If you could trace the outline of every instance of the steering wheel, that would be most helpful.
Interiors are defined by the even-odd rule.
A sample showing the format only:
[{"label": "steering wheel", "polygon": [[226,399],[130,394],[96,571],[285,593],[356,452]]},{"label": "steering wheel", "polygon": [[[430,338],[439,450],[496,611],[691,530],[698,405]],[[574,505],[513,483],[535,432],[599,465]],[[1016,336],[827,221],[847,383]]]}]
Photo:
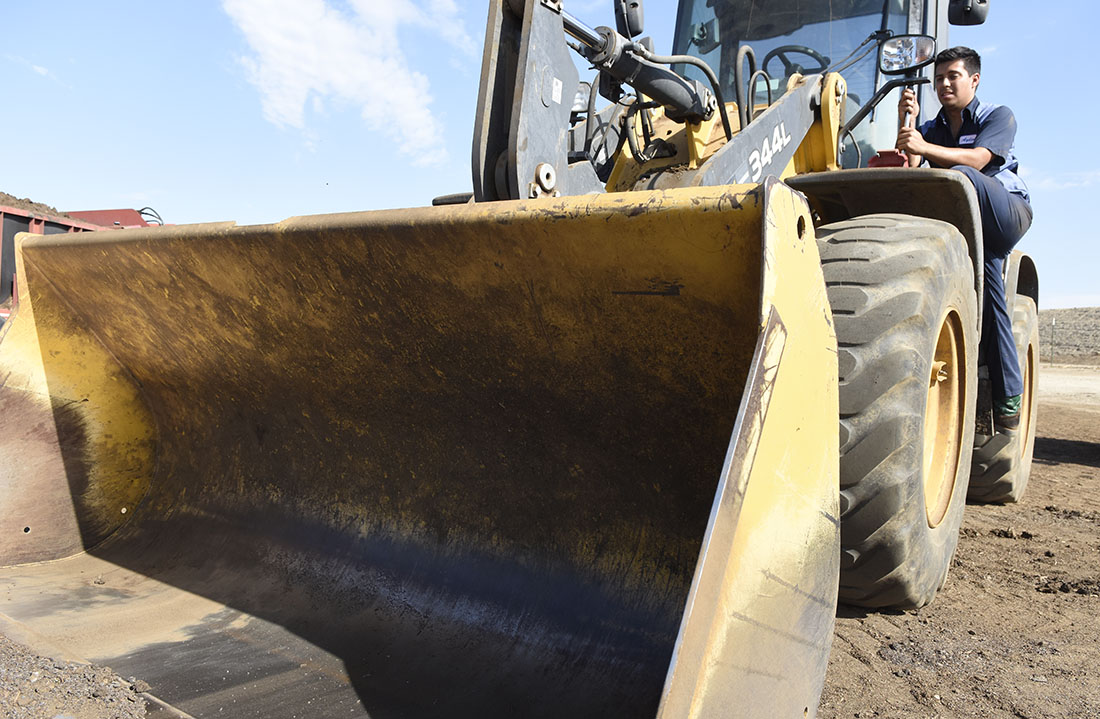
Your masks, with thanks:
[{"label": "steering wheel", "polygon": [[[773,49],[765,55],[761,68],[768,73],[768,66],[771,59],[778,58],[783,65],[784,76],[788,78],[795,73],[806,74],[818,74],[824,72],[830,64],[830,59],[809,47],[801,45],[783,45]],[[809,56],[819,64],[815,67],[807,68],[790,60],[787,53],[797,53]]]}]

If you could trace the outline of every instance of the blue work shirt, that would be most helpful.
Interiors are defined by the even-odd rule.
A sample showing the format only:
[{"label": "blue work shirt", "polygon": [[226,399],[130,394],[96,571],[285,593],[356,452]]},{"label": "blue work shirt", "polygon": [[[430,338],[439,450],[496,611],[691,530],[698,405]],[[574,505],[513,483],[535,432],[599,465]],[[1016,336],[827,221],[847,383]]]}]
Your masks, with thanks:
[{"label": "blue work shirt", "polygon": [[[1011,193],[1017,194],[1030,203],[1029,191],[1018,173],[1019,163],[1014,154],[1014,141],[1016,130],[1016,122],[1012,111],[1006,106],[983,103],[976,97],[962,110],[962,123],[957,138],[952,135],[947,117],[943,109],[932,119],[922,124],[918,129],[925,140],[936,145],[955,148],[985,147],[993,154],[992,160],[981,170],[983,174],[995,178]],[[941,166],[926,159],[932,167]]]}]

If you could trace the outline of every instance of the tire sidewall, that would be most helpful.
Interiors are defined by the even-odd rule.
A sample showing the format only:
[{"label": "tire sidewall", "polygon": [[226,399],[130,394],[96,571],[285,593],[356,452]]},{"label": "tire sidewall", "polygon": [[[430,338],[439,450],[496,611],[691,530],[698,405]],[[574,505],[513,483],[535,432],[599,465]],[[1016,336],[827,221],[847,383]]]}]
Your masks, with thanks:
[{"label": "tire sidewall", "polygon": [[1030,398],[1028,409],[1027,423],[1026,432],[1019,435],[1020,451],[1011,494],[1012,501],[1019,501],[1025,490],[1029,479],[1036,433],[1038,380],[1039,380],[1039,328],[1037,308],[1032,298],[1021,295],[1015,298],[1013,309],[1013,333],[1017,347],[1019,364],[1022,375],[1027,369],[1026,384],[1023,390],[1028,393]]},{"label": "tire sidewall", "polygon": [[[842,474],[842,601],[873,607],[913,608],[927,604],[944,583],[957,543],[970,475],[977,382],[977,307],[973,267],[963,235],[947,223],[904,215],[869,215],[819,228],[819,241],[837,332],[842,368],[841,400]],[[941,327],[951,312],[957,313],[961,333],[958,420],[959,434],[953,485],[946,511],[935,527],[929,525],[925,496],[924,438],[932,367]]]},{"label": "tire sidewall", "polygon": [[[929,566],[942,566],[942,573],[936,585],[937,591],[944,585],[957,547],[970,476],[975,427],[974,420],[977,392],[977,370],[965,372],[961,389],[962,400],[958,454],[953,487],[948,507],[941,521],[933,528],[925,521],[925,527]],[[951,312],[956,312],[963,325],[965,337],[972,338],[976,335],[977,322],[972,279],[959,273],[946,273],[947,285],[937,330],[941,326]],[[965,342],[962,349],[965,355],[962,366],[976,368],[977,346],[976,342]],[[922,500],[922,509],[927,506],[923,478],[928,468],[923,468],[921,479],[920,496]],[[934,346],[928,350],[929,362],[924,376],[930,377]],[[928,411],[926,395],[924,412]],[[964,243],[960,249],[965,252]]]}]

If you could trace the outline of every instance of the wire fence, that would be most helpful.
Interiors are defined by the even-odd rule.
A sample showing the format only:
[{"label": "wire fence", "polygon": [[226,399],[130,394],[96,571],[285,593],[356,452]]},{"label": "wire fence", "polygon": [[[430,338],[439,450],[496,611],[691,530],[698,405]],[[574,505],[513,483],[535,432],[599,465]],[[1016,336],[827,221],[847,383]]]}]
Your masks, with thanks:
[{"label": "wire fence", "polygon": [[1039,313],[1039,336],[1042,359],[1049,361],[1060,359],[1079,359],[1100,357],[1100,307],[1072,310],[1050,310]]}]

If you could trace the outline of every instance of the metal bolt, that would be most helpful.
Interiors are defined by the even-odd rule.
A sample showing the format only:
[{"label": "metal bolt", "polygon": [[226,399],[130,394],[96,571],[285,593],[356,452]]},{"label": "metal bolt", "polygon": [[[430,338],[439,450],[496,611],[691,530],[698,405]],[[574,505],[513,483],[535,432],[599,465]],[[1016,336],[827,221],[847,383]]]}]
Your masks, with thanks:
[{"label": "metal bolt", "polygon": [[556,173],[552,165],[548,163],[539,163],[535,169],[535,181],[543,191],[548,193],[554,191],[556,184]]},{"label": "metal bolt", "polygon": [[946,381],[949,376],[947,369],[947,363],[942,361],[937,361],[933,363],[932,370],[932,376],[935,383]]}]

